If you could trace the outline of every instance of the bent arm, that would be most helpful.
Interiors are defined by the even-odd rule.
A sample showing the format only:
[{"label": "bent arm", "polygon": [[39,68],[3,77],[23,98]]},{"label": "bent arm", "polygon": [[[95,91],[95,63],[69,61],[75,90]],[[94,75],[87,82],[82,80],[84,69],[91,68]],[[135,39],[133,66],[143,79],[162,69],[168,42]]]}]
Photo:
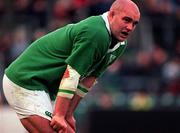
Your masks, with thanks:
[{"label": "bent arm", "polygon": [[69,108],[66,115],[66,118],[65,118],[67,122],[74,131],[76,131],[76,121],[73,115],[74,112],[81,100],[87,93],[94,84],[96,80],[96,78],[91,76],[92,77],[88,77],[82,80],[78,86],[77,91],[76,89],[76,94],[74,94],[74,97],[73,97],[69,106]]},{"label": "bent arm", "polygon": [[80,76],[79,73],[70,66],[68,65],[66,70],[60,83],[60,84],[56,100],[54,114],[56,114],[57,113],[62,115],[65,116],[67,111],[72,98],[73,98],[74,94],[75,94],[76,90],[79,80]]},{"label": "bent arm", "polygon": [[68,65],[66,70],[60,83],[60,84],[56,100],[54,112],[53,110],[53,116],[50,124],[53,128],[54,129],[58,131],[61,130],[64,132],[66,132],[68,129],[68,124],[66,122],[65,118],[67,113],[69,109],[69,106],[74,95],[79,81],[80,76],[78,72],[74,70],[71,66]]},{"label": "bent arm", "polygon": [[[79,73],[70,66],[68,65],[66,70],[64,74],[60,84],[59,89],[56,100],[55,107],[53,114],[53,117],[51,121],[51,126],[55,129],[57,129],[58,126],[58,130],[61,129],[66,132],[68,125],[75,131],[75,120],[73,116],[73,113],[81,100],[83,98],[93,85],[96,80],[96,78],[92,76],[90,76],[86,78],[79,82],[80,75],[79,74]],[[79,83],[79,85],[77,84]],[[66,122],[67,120],[67,124]]]},{"label": "bent arm", "polygon": [[70,104],[69,107],[67,114],[67,116],[72,116],[73,114],[73,113],[81,100],[87,93],[87,91],[88,93],[96,81],[96,77],[92,76],[89,76],[82,80],[78,86],[77,91],[76,89],[76,93],[72,99]]}]

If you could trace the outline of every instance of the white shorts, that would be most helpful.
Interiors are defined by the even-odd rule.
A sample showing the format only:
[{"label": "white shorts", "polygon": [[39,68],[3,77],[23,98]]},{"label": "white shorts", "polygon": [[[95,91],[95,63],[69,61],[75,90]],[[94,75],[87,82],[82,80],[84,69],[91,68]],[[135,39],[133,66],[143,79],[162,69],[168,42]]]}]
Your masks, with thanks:
[{"label": "white shorts", "polygon": [[26,89],[17,85],[11,81],[10,81],[6,75],[4,75],[3,80],[3,89],[5,97],[10,106],[15,110],[17,114],[20,119],[28,117],[31,115],[36,115],[40,116],[49,120],[51,120],[51,116],[53,111],[53,103],[51,102],[49,94],[44,91],[34,91]]}]

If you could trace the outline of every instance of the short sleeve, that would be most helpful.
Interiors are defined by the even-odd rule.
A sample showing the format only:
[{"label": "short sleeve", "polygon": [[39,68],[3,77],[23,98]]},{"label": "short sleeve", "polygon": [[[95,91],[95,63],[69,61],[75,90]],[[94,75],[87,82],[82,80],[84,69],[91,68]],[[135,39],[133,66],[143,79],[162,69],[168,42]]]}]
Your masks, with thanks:
[{"label": "short sleeve", "polygon": [[84,76],[95,62],[99,60],[98,59],[100,55],[99,50],[97,48],[97,42],[89,39],[90,38],[85,37],[81,37],[81,38],[76,40],[71,53],[70,56],[64,61],[68,64],[73,68],[82,76]]}]

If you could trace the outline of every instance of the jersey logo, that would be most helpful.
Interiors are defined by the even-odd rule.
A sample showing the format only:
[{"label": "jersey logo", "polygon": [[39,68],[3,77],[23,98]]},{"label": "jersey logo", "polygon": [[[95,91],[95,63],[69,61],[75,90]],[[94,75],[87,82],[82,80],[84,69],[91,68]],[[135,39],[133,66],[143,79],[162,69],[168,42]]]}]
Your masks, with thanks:
[{"label": "jersey logo", "polygon": [[48,111],[45,111],[45,115],[51,118],[52,118],[52,113]]},{"label": "jersey logo", "polygon": [[112,54],[111,54],[108,61],[108,64],[111,64],[113,60],[114,61],[116,58],[116,56]]}]

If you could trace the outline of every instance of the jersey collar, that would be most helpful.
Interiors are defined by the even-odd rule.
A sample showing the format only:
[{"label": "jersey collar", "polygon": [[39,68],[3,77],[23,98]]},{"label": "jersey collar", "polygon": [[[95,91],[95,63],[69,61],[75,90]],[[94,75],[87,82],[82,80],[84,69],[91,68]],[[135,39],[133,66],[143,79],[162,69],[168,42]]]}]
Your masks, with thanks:
[{"label": "jersey collar", "polygon": [[[107,15],[108,17],[108,12],[106,12],[101,15],[106,25],[106,29],[107,28],[110,35],[111,35],[111,32],[108,19]],[[121,42],[118,42],[112,49],[108,49],[108,53],[110,53],[114,51],[120,47],[120,45],[126,45],[125,41]],[[111,45],[111,42],[110,43]]]},{"label": "jersey collar", "polygon": [[108,12],[106,12],[101,15],[106,25],[106,29],[107,28],[110,35],[111,35],[111,32],[108,19],[107,16],[108,16]]}]

